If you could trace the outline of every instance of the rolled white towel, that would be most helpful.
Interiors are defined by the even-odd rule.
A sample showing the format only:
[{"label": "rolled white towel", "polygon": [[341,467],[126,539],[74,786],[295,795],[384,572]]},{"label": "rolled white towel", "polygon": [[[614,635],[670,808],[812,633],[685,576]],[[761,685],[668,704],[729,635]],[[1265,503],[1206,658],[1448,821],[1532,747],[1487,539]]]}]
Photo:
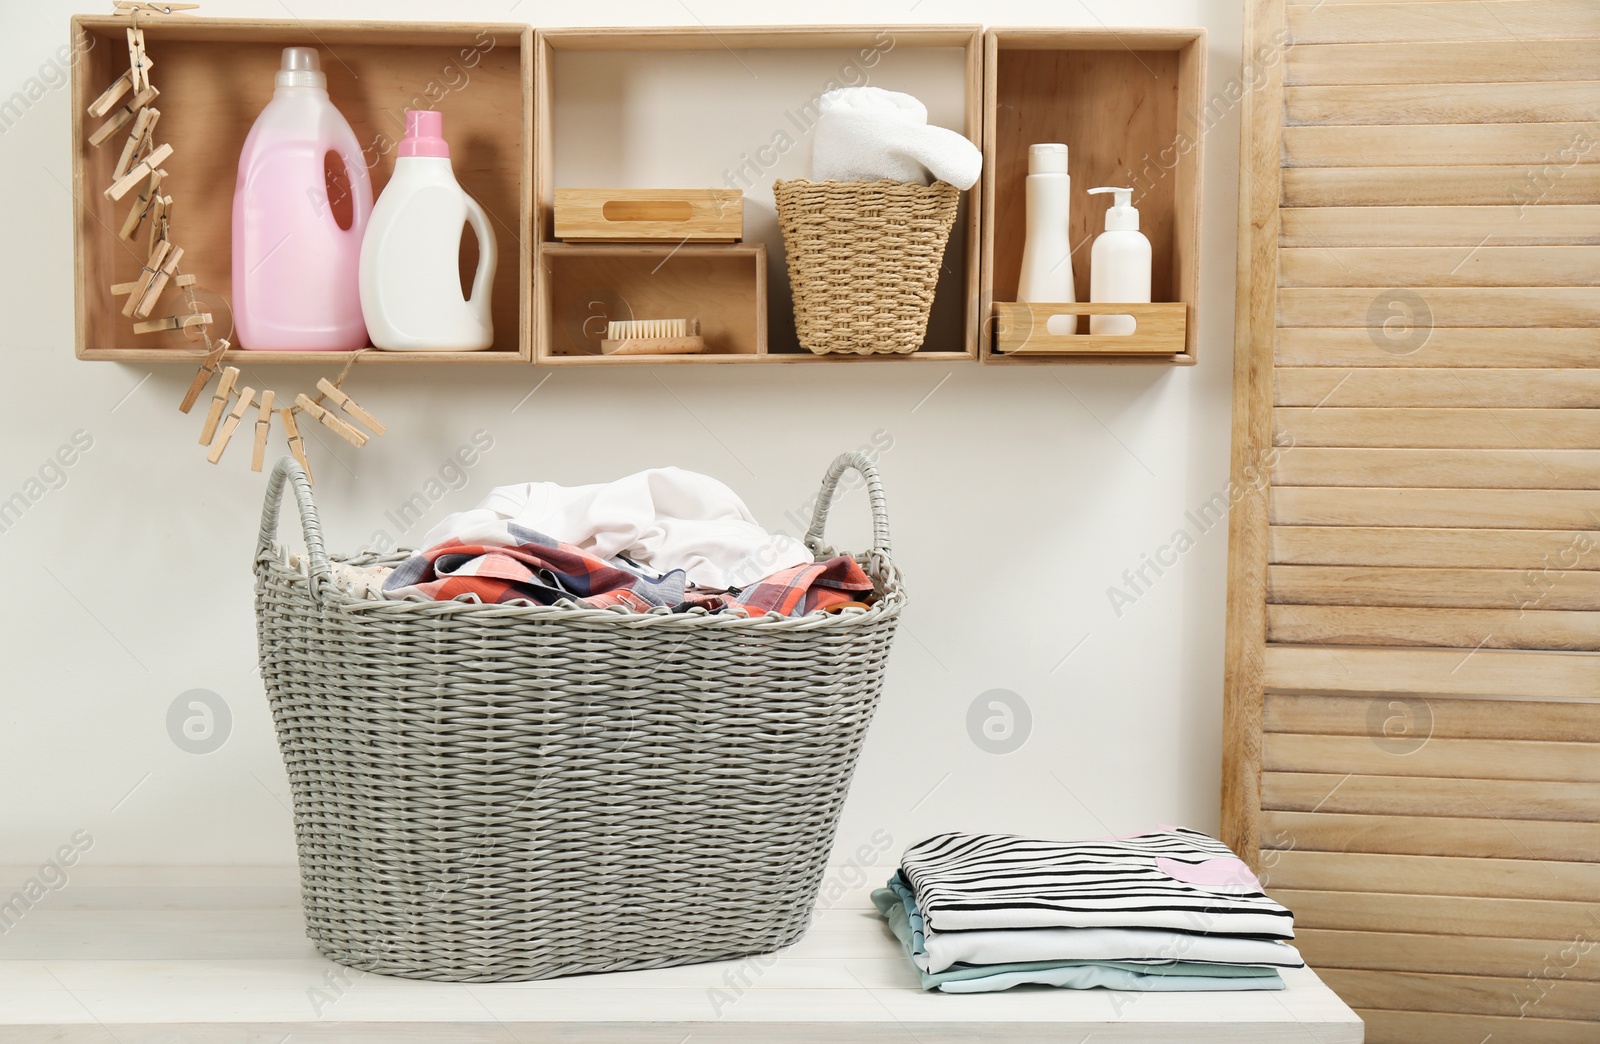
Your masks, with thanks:
[{"label": "rolled white towel", "polygon": [[928,124],[926,107],[912,96],[875,87],[856,87],[831,90],[822,95],[813,139],[812,180],[889,180],[927,184],[930,179],[944,181],[962,190],[973,187],[983,164],[979,149],[958,132]]}]

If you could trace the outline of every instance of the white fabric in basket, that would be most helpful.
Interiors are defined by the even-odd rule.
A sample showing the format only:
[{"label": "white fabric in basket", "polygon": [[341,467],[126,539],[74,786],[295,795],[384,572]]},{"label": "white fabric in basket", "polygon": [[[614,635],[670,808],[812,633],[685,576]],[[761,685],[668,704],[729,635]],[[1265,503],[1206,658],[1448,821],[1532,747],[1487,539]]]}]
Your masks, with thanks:
[{"label": "white fabric in basket", "polygon": [[743,501],[724,483],[705,475],[674,467],[646,470],[609,483],[567,487],[548,482],[524,483],[494,488],[477,508],[448,516],[425,536],[422,547],[432,547],[486,522],[506,520],[577,546],[604,559],[624,557],[657,574],[683,568],[690,583],[717,588],[742,587],[777,571],[814,561],[802,542],[787,535],[769,533],[759,525]]}]

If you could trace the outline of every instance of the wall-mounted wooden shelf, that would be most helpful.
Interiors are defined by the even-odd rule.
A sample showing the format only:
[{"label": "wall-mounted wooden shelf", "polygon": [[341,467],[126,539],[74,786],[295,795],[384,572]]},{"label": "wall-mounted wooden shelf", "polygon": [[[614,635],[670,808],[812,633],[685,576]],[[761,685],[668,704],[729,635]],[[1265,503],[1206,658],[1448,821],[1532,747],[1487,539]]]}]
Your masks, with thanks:
[{"label": "wall-mounted wooden shelf", "polygon": [[[981,315],[976,307],[979,267],[977,190],[969,191],[950,241],[924,347],[905,356],[814,355],[799,347],[794,331],[785,257],[770,188],[776,179],[806,175],[809,152],[804,136],[815,118],[815,98],[831,87],[868,84],[911,93],[929,105],[930,121],[960,131],[976,142],[981,134],[981,26],[804,26],[696,28],[582,28],[541,30],[538,35],[538,240],[546,245],[556,236],[552,214],[555,190],[596,186],[634,188],[736,188],[744,192],[744,241],[766,244],[768,261],[766,348],[759,352],[715,353],[676,360],[684,362],[832,362],[902,358],[956,361],[976,359]],[[536,357],[582,365],[621,364],[621,360],[576,353],[558,326],[541,329]]]},{"label": "wall-mounted wooden shelf", "polygon": [[[251,125],[270,96],[281,47],[320,46],[333,98],[367,149],[375,192],[387,184],[406,107],[444,111],[459,181],[490,211],[502,257],[494,288],[495,345],[484,352],[369,352],[361,363],[598,365],[773,362],[985,361],[1000,364],[1099,361],[1194,362],[1201,133],[1180,149],[1204,93],[1203,29],[982,29],[977,26],[820,26],[546,29],[504,24],[274,21],[171,17],[141,19],[162,97],[161,138],[174,146],[168,183],[177,202],[174,228],[205,305],[225,324],[231,292],[231,204],[237,157]],[[905,355],[814,355],[798,345],[771,183],[807,173],[805,138],[823,90],[867,84],[905,91],[928,103],[931,122],[959,130],[985,149],[984,176],[965,197],[948,247],[923,347]],[[1131,183],[1154,251],[1153,305],[1125,307],[1141,324],[1130,338],[1049,335],[1004,301],[1015,294],[1023,229],[1022,188],[1028,144],[1059,140],[1069,144],[1074,189],[1072,231],[1079,298],[1088,297],[1087,245],[1104,214],[1083,192],[1094,185]],[[74,165],[78,357],[97,360],[195,362],[201,345],[183,332],[136,336],[105,289],[132,276],[144,259],[114,233],[125,207],[100,196],[117,150],[87,145],[85,106],[122,69],[124,16],[79,16],[71,25],[96,41],[74,69]],[[743,193],[743,243],[558,243],[552,221],[555,186],[567,188],[737,189]],[[606,357],[592,335],[608,309],[640,318],[700,318],[711,350],[692,356]],[[350,353],[241,351],[228,353],[232,363],[338,363]]]},{"label": "wall-mounted wooden shelf", "polygon": [[[174,199],[173,237],[185,247],[184,270],[196,276],[199,299],[217,318],[219,336],[230,328],[232,203],[238,161],[247,133],[270,98],[284,46],[321,47],[330,94],[363,145],[375,193],[389,180],[407,108],[436,108],[444,114],[458,180],[484,207],[495,227],[501,259],[493,288],[494,346],[482,352],[369,352],[361,359],[412,364],[522,362],[532,359],[532,245],[525,231],[531,225],[533,157],[532,112],[533,29],[527,25],[462,23],[320,22],[203,18],[179,15],[141,18],[160,110],[159,139],[174,146],[165,185]],[[94,40],[74,67],[72,139],[77,302],[76,351],[79,358],[135,362],[194,361],[204,346],[183,332],[136,335],[107,288],[137,274],[145,259],[137,247],[117,237],[132,197],[113,204],[101,195],[118,155],[121,135],[97,148],[87,143],[85,107],[127,66],[126,16],[76,16],[71,31]],[[351,353],[240,350],[230,353],[231,362],[337,362]]]},{"label": "wall-mounted wooden shelf", "polygon": [[[1189,364],[1195,363],[1194,306],[1197,301],[1201,166],[1204,131],[1193,122],[1203,109],[1205,36],[1204,29],[1093,28],[993,28],[986,32],[983,224],[981,310],[993,319],[980,347],[984,362],[1011,365],[1076,362],[1147,362]],[[1021,321],[1033,313],[1014,304],[1025,234],[1024,190],[1030,144],[1057,141],[1067,144],[1072,185],[1070,238],[1077,299],[1089,300],[1089,244],[1104,228],[1105,203],[1085,192],[1095,186],[1130,186],[1153,254],[1152,306],[1108,306],[1102,314],[1142,314],[1149,317],[1131,337],[1053,336]],[[1032,333],[1025,352],[1004,351],[1019,335]],[[1076,314],[1089,314],[1089,305],[1079,305]]]}]

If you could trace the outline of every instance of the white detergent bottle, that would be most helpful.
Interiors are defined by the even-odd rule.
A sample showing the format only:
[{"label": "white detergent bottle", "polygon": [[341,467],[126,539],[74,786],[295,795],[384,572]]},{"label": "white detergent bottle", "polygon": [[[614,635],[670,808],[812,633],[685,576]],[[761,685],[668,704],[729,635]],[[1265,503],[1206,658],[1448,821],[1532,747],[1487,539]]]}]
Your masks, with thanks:
[{"label": "white detergent bottle", "polygon": [[1026,231],[1017,296],[1018,302],[1058,303],[1075,301],[1069,228],[1070,178],[1068,174],[1068,148],[1065,144],[1048,143],[1030,145],[1025,190]]},{"label": "white detergent bottle", "polygon": [[[447,145],[442,136],[442,115],[435,111],[407,110],[407,133],[399,145],[394,173],[375,204],[361,250],[359,283],[362,309],[373,346],[390,350],[470,351],[490,348],[494,338],[490,307],[491,288],[497,264],[496,241],[484,209],[461,188],[454,175]],[[461,237],[470,223],[477,239],[479,256],[470,296],[462,296],[460,269]]]},{"label": "white detergent bottle", "polygon": [[[1089,194],[1114,193],[1114,205],[1107,210],[1104,231],[1093,243],[1090,262],[1090,303],[1148,303],[1151,299],[1152,250],[1150,242],[1139,230],[1139,211],[1131,205],[1132,188],[1097,187],[1089,190]],[[1091,315],[1090,334],[1127,335],[1134,333],[1137,325],[1132,315]]]}]

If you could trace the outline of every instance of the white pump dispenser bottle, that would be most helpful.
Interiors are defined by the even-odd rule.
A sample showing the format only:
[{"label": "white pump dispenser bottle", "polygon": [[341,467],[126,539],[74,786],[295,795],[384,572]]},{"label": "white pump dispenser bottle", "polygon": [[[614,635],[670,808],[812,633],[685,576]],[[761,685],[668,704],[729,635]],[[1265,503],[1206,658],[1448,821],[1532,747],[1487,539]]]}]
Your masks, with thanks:
[{"label": "white pump dispenser bottle", "polygon": [[[1097,187],[1089,190],[1089,194],[1114,193],[1113,206],[1107,209],[1104,232],[1096,238],[1091,251],[1091,303],[1148,303],[1151,299],[1152,250],[1150,242],[1139,230],[1139,211],[1131,205],[1132,188]],[[1090,319],[1090,334],[1125,335],[1134,333],[1137,325],[1132,315],[1092,315]]]}]

